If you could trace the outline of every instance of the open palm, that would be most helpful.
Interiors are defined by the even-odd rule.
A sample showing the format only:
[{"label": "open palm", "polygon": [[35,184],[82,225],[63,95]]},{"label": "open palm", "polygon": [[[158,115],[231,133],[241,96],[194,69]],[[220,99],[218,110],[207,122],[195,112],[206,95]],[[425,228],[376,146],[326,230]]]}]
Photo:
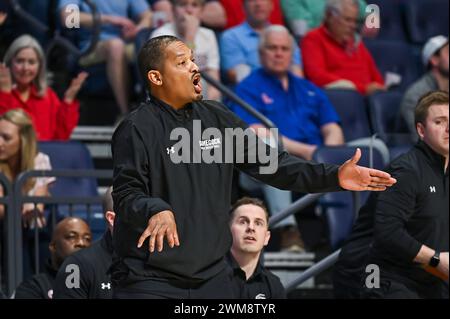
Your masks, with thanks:
[{"label": "open palm", "polygon": [[357,165],[357,164],[361,157],[361,151],[358,147],[353,157],[340,166],[338,174],[339,183],[342,188],[353,191],[382,191],[396,183],[396,180],[387,173],[382,171]]}]

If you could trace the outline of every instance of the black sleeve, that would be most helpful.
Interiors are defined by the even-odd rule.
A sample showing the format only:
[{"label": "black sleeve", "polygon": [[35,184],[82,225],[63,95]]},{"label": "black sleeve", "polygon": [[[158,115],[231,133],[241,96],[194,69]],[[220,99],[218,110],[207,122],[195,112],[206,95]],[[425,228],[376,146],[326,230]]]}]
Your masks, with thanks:
[{"label": "black sleeve", "polygon": [[408,221],[414,212],[415,208],[417,190],[417,186],[420,182],[416,173],[412,167],[397,167],[392,170],[391,175],[397,179],[397,183],[379,194],[375,210],[375,224],[374,235],[376,243],[382,247],[392,255],[402,261],[408,262],[412,262],[418,253],[422,245],[407,232],[406,225]]},{"label": "black sleeve", "polygon": [[[289,190],[305,193],[315,193],[322,192],[339,191],[344,190],[339,186],[338,175],[338,170],[339,166],[308,161],[299,158],[291,155],[284,151],[280,151],[276,148],[271,147],[265,143],[251,130],[247,130],[248,136],[243,144],[236,143],[235,166],[240,170],[265,183],[280,189]],[[248,125],[231,112],[229,112],[230,119],[234,128],[245,130],[248,129]],[[240,155],[241,148],[244,151],[244,163],[236,157]]]},{"label": "black sleeve", "polygon": [[[89,263],[85,263],[75,256],[71,255],[66,258],[64,262],[59,269],[56,278],[54,288],[53,299],[88,299],[93,279],[93,270],[89,268]],[[66,280],[68,280],[72,283],[74,283],[74,277],[68,278],[74,274],[68,269],[66,273],[67,266],[72,264],[78,266],[79,272],[79,287],[75,287],[69,288],[66,283]]]},{"label": "black sleeve", "polygon": [[113,179],[113,190],[112,195],[114,203],[114,210],[119,213],[121,218],[128,221],[132,225],[140,227],[147,224],[150,217],[164,210],[172,210],[170,205],[160,198],[149,197],[150,191],[149,187],[150,183],[149,178],[149,158],[145,144],[137,128],[129,121],[124,121],[114,134],[112,142],[113,168],[114,166]]},{"label": "black sleeve", "polygon": [[46,299],[49,297],[44,296],[42,290],[37,282],[34,277],[30,279],[21,283],[16,289],[14,296],[15,299]]}]

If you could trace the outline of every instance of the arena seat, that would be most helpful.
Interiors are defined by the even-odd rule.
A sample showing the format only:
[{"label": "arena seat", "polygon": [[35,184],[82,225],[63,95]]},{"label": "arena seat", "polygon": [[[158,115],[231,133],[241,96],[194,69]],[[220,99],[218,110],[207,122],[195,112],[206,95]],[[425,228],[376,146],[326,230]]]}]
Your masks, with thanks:
[{"label": "arena seat", "polygon": [[354,140],[358,138],[367,137],[371,136],[371,131],[366,109],[366,105],[363,96],[357,92],[352,90],[328,89],[325,92],[338,114],[341,120],[342,129],[343,129],[345,140],[348,141]]},{"label": "arena seat", "polygon": [[407,30],[409,35],[410,41],[416,44],[423,45],[430,37],[441,34],[448,36],[449,32],[449,28],[448,24],[449,18],[449,0],[409,0],[405,2],[405,14]]}]

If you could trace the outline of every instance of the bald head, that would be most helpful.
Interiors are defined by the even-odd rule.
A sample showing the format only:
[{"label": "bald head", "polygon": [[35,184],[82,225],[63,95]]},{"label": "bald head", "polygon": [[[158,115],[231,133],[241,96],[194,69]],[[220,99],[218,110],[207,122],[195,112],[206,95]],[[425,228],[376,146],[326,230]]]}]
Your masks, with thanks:
[{"label": "bald head", "polygon": [[91,230],[85,221],[79,218],[73,217],[67,217],[60,221],[55,228],[52,235],[52,240],[49,246],[50,252],[51,252],[52,264],[55,269],[59,268],[66,257],[79,250],[90,246],[92,238]]}]

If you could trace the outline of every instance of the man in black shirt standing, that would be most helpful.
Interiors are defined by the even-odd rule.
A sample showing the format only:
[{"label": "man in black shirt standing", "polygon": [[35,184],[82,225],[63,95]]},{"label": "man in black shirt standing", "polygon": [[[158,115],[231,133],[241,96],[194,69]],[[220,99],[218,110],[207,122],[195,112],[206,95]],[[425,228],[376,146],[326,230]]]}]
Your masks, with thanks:
[{"label": "man in black shirt standing", "polygon": [[335,268],[335,289],[338,297],[389,298],[448,298],[449,253],[449,209],[448,168],[449,146],[449,107],[448,92],[436,91],[424,95],[419,101],[415,111],[415,121],[418,134],[420,138],[417,144],[407,153],[392,161],[388,170],[399,182],[384,193],[372,194],[368,202],[362,209],[349,240],[343,248]]},{"label": "man in black shirt standing", "polygon": [[[107,228],[101,239],[96,242],[90,247],[73,254],[66,259],[60,268],[57,274],[55,283],[54,296],[55,299],[112,299],[112,286],[108,272],[110,265],[111,267],[113,250],[112,243],[112,234],[115,216],[111,193],[112,189],[108,188],[103,198],[102,207],[107,224]],[[67,286],[66,281],[72,272],[66,270],[74,265],[78,266],[79,272],[79,284]]]},{"label": "man in black shirt standing", "polygon": [[284,288],[281,283],[279,278],[264,267],[261,261],[261,254],[264,247],[268,244],[270,237],[270,232],[268,228],[269,215],[266,207],[260,199],[244,197],[237,201],[233,206],[231,210],[230,223],[230,227],[233,238],[233,243],[230,252],[227,256],[227,260],[232,268],[232,280],[235,296],[241,299],[286,299],[286,294]]},{"label": "man in black shirt standing", "polygon": [[[340,166],[311,163],[278,151],[263,142],[235,115],[223,105],[214,101],[202,101],[202,90],[199,70],[194,61],[192,50],[176,37],[163,36],[150,39],[141,49],[138,60],[141,72],[150,90],[150,98],[124,119],[113,135],[112,146],[114,172],[113,183],[114,208],[116,215],[113,240],[114,252],[118,255],[111,267],[115,298],[228,298],[233,297],[228,278],[224,272],[227,266],[224,258],[231,245],[231,236],[228,224],[228,214],[230,202],[233,171],[235,167],[262,181],[276,187],[301,192],[323,192],[343,190],[384,190],[396,182],[388,174],[356,165],[362,153],[358,149],[353,158]],[[164,240],[171,249],[163,249]]]},{"label": "man in black shirt standing", "polygon": [[79,250],[90,246],[92,236],[89,226],[82,219],[74,217],[66,217],[57,224],[53,233],[49,248],[51,255],[50,259],[47,263],[44,271],[21,283],[17,288],[15,292],[15,299],[52,299],[56,275],[59,268],[65,259],[73,253]]}]

